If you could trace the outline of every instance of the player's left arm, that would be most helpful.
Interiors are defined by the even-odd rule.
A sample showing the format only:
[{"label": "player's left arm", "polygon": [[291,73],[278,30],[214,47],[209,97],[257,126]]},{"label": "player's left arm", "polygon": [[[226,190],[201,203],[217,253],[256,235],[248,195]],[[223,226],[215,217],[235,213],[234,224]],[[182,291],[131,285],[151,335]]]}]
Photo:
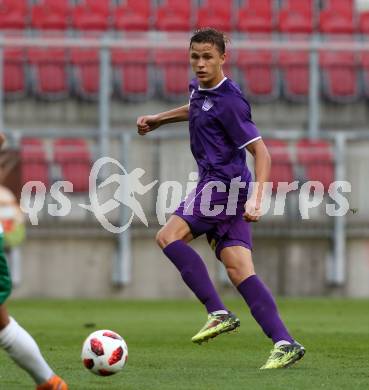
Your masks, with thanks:
[{"label": "player's left arm", "polygon": [[270,171],[271,159],[267,149],[262,139],[259,131],[252,119],[251,108],[248,102],[238,93],[228,95],[228,99],[224,102],[222,111],[219,119],[222,123],[228,135],[238,149],[242,149],[246,147],[247,151],[253,155],[255,162],[255,185],[252,193],[245,205],[244,220],[252,222],[256,222],[260,219],[262,199],[265,188],[265,184],[268,180]]},{"label": "player's left arm", "polygon": [[256,222],[259,220],[261,213],[261,206],[263,197],[269,177],[271,165],[271,158],[266,146],[261,138],[247,145],[246,148],[254,157],[255,176],[255,184],[251,195],[245,205],[244,220],[251,222]]}]

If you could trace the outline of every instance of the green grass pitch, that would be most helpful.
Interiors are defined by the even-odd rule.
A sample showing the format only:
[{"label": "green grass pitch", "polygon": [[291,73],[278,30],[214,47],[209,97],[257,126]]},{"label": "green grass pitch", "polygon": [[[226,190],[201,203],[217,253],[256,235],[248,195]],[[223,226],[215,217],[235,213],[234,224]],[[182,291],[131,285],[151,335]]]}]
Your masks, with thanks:
[{"label": "green grass pitch", "polygon": [[[193,301],[45,301],[12,301],[9,305],[10,312],[36,339],[53,368],[69,382],[70,389],[97,390],[221,390],[248,389],[252,390],[349,389],[369,389],[369,300],[285,299],[279,301],[280,311],[292,333],[308,349],[304,359],[295,366],[285,370],[259,371],[260,367],[268,356],[271,345],[254,322],[243,302],[239,299],[227,301],[229,308],[238,314],[241,320],[240,332],[230,335],[223,335],[202,346],[193,345],[189,339],[205,322],[205,314],[200,305]],[[104,328],[115,330],[126,339],[129,350],[129,358],[126,368],[114,377],[96,377],[84,369],[80,361],[80,351],[83,340],[92,331]],[[34,389],[29,377],[12,363],[4,353],[0,351],[0,389],[7,390]]]}]

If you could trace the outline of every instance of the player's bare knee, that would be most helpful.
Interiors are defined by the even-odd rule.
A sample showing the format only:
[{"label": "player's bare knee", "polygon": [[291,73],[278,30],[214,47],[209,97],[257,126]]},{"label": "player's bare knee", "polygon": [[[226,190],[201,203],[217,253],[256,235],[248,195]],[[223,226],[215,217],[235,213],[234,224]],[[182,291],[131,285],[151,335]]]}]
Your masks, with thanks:
[{"label": "player's bare knee", "polygon": [[164,242],[164,236],[163,229],[160,229],[157,233],[155,238],[156,242],[160,248],[163,248],[163,246],[162,246]]},{"label": "player's bare knee", "polygon": [[239,269],[233,265],[227,265],[226,268],[227,273],[229,278],[233,284],[237,284],[237,282],[240,277]]},{"label": "player's bare knee", "polygon": [[159,230],[156,235],[156,241],[160,248],[163,249],[168,245],[178,239],[174,234],[170,232],[166,229],[163,228]]},{"label": "player's bare knee", "polygon": [[229,277],[231,281],[235,286],[239,285],[239,284],[250,276],[254,274],[254,268],[248,264],[242,263],[244,262],[239,262],[235,261],[234,263],[226,265],[226,270]]}]

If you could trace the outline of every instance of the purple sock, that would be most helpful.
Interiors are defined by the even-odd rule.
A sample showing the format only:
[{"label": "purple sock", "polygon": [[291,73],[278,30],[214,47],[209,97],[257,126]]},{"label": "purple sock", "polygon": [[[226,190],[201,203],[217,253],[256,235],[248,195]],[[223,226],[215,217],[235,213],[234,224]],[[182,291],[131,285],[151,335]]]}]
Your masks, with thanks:
[{"label": "purple sock", "polygon": [[269,290],[258,277],[257,275],[252,275],[239,284],[237,288],[249,307],[252,314],[255,319],[261,327],[266,335],[273,340],[274,343],[283,340],[293,343],[294,339],[289,335],[288,331],[279,316],[275,301]]},{"label": "purple sock", "polygon": [[177,240],[166,246],[163,250],[164,254],[168,257],[177,268],[179,270],[184,281],[200,301],[205,305],[208,312],[209,313],[220,310],[227,310],[218,295],[208,273],[205,265],[201,258],[191,247],[181,240]]}]

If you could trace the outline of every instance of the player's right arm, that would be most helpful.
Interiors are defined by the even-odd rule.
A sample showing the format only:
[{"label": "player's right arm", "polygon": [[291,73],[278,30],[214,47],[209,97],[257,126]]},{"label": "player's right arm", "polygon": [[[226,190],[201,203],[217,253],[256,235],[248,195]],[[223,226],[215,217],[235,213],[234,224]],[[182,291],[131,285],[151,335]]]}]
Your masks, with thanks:
[{"label": "player's right arm", "polygon": [[159,127],[165,124],[179,122],[184,121],[188,121],[189,115],[189,104],[167,111],[153,115],[142,116],[137,119],[137,127],[139,135],[144,135],[149,132],[154,130]]}]

